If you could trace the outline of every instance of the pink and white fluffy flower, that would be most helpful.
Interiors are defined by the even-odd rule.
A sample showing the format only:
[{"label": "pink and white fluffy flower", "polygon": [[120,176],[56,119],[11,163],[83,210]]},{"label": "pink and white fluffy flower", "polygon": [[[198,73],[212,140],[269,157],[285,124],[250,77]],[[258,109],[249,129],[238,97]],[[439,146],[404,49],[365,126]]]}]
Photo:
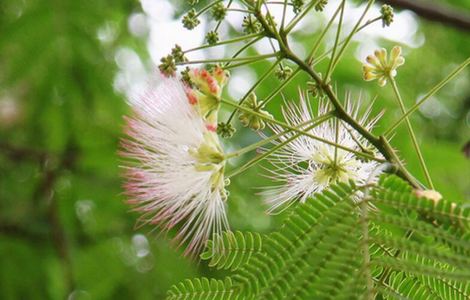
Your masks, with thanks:
[{"label": "pink and white fluffy flower", "polygon": [[[335,147],[307,136],[301,135],[283,147],[269,159],[274,167],[270,172],[269,177],[279,184],[268,188],[263,193],[269,206],[269,212],[275,212],[296,201],[305,202],[308,197],[327,188],[331,184],[337,182],[345,182],[352,180],[358,183],[365,183],[378,164],[376,161],[365,161],[353,153]],[[301,125],[327,113],[330,109],[329,104],[320,101],[317,113],[313,112],[309,101],[301,94],[299,105],[291,102],[284,106],[282,113],[288,124],[295,127],[300,127],[313,135],[357,151],[369,146],[366,140],[354,132],[352,128],[338,120],[330,119],[311,129],[306,130],[309,125]],[[358,119],[359,100],[354,106],[347,95],[346,111],[368,130],[372,129],[379,116],[369,121],[370,109]],[[275,144],[281,143],[294,136],[297,132],[290,132],[282,136]],[[270,126],[276,135],[285,130],[278,126]]]},{"label": "pink and white fluffy flower", "polygon": [[126,119],[127,123],[126,133],[128,137],[123,143],[123,156],[127,158],[125,188],[136,210],[143,213],[140,222],[154,224],[165,230],[176,228],[178,232],[176,238],[179,244],[188,244],[185,254],[197,254],[204,246],[207,240],[228,227],[225,208],[226,193],[224,187],[224,155],[217,136],[213,129],[201,115],[197,99],[188,96],[190,91],[179,79],[173,77],[167,78],[158,74],[156,80],[150,84],[146,92],[130,102],[134,115]]}]

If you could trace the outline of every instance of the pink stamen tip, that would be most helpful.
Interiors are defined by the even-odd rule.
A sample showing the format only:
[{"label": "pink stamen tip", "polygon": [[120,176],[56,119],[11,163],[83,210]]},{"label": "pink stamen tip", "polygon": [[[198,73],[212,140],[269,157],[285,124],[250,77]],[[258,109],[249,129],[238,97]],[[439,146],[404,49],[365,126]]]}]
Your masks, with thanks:
[{"label": "pink stamen tip", "polygon": [[208,72],[206,71],[208,70],[203,69],[201,72],[201,77],[206,78],[210,76]]},{"label": "pink stamen tip", "polygon": [[216,132],[217,128],[217,125],[215,124],[207,124],[206,127],[209,131],[214,132]]},{"label": "pink stamen tip", "polygon": [[196,95],[191,91],[189,92],[187,92],[187,96],[190,104],[193,105],[197,104],[198,101]]},{"label": "pink stamen tip", "polygon": [[217,67],[215,71],[217,75],[222,75],[224,71],[223,70],[222,68],[218,67]]}]

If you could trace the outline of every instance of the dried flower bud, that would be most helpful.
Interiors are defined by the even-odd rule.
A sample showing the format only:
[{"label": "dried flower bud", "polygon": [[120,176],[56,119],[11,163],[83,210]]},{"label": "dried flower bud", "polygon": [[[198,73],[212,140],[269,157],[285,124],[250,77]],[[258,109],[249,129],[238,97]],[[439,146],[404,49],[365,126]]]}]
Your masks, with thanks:
[{"label": "dried flower bud", "polygon": [[175,63],[185,62],[188,61],[184,54],[181,47],[180,47],[177,43],[173,49],[172,47],[171,54],[173,56]]},{"label": "dried flower bud", "polygon": [[248,15],[244,17],[242,25],[243,31],[248,34],[252,34],[260,32],[262,27],[260,23],[256,18],[251,15]]},{"label": "dried flower bud", "polygon": [[281,65],[275,73],[275,75],[279,80],[283,81],[285,80],[291,76],[293,72],[291,68],[287,66],[281,67]]},{"label": "dried flower bud", "polygon": [[381,12],[382,17],[382,21],[383,27],[390,26],[394,19],[394,15],[393,8],[389,5],[384,4],[381,8],[380,12]]},{"label": "dried flower bud", "polygon": [[182,22],[184,27],[190,30],[194,29],[196,26],[200,24],[200,22],[197,16],[196,10],[193,8],[184,16]]},{"label": "dried flower bud", "polygon": [[395,77],[397,73],[396,69],[400,66],[404,64],[405,60],[401,53],[402,52],[401,47],[395,46],[392,50],[388,58],[387,50],[383,48],[375,51],[373,55],[370,55],[366,57],[367,63],[363,65],[363,76],[364,80],[369,81],[376,79],[378,79],[379,86],[384,87],[386,84],[388,79]]},{"label": "dried flower bud", "polygon": [[328,0],[320,0],[315,6],[315,10],[318,11],[323,11],[325,7],[328,3]]},{"label": "dried flower bud", "polygon": [[215,31],[210,31],[206,34],[205,38],[208,44],[212,45],[217,43],[219,41],[219,37],[217,32]]},{"label": "dried flower bud", "polygon": [[298,14],[302,9],[305,3],[305,1],[303,0],[292,0],[291,3],[292,1],[293,10],[295,14]]},{"label": "dried flower bud", "polygon": [[224,138],[226,138],[227,139],[232,137],[236,131],[236,129],[229,123],[224,123],[222,122],[218,124],[217,129],[217,133]]},{"label": "dried flower bud", "polygon": [[227,9],[222,2],[219,2],[212,7],[211,12],[212,17],[217,21],[221,21],[225,18],[227,11]]},{"label": "dried flower bud", "polygon": [[[264,129],[266,125],[265,120],[259,116],[252,113],[244,111],[240,111],[239,116],[239,120],[244,127],[250,128],[256,131]],[[258,104],[256,95],[252,92],[245,101],[241,105],[259,114],[261,114],[269,118],[273,118],[271,114],[266,111],[261,109]]]},{"label": "dried flower bud", "polygon": [[175,61],[172,55],[168,55],[165,57],[161,58],[161,64],[159,65],[159,69],[164,75],[168,76],[172,76],[174,75],[176,70],[176,66]]},{"label": "dried flower bud", "polygon": [[415,190],[414,192],[417,197],[420,198],[425,198],[435,201],[433,202],[437,202],[439,201],[443,198],[441,194],[438,192],[434,190]]}]

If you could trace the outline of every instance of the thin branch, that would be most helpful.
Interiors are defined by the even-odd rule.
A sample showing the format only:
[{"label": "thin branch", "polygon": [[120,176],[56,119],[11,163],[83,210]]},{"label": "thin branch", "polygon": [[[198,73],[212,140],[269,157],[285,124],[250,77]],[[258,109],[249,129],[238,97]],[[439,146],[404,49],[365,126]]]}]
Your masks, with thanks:
[{"label": "thin branch", "polygon": [[4,142],[0,142],[0,153],[3,153],[12,160],[17,161],[29,159],[30,160],[37,160],[41,162],[47,159],[51,155],[47,152],[42,150],[30,148],[15,146]]},{"label": "thin branch", "polygon": [[421,0],[381,0],[381,2],[402,8],[411,10],[420,16],[431,21],[439,22],[456,28],[462,30],[470,31],[470,12],[463,9],[450,6],[433,1],[433,2]]}]

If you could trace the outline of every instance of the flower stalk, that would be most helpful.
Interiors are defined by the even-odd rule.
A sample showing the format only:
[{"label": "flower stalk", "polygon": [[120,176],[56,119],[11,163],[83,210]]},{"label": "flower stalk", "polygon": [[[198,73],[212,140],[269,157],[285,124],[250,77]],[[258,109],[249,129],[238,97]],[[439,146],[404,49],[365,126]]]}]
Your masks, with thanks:
[{"label": "flower stalk", "polygon": [[[432,189],[434,189],[434,187],[430,174],[428,170],[419,146],[411,123],[408,117],[406,117],[405,122],[407,126],[408,132],[411,138],[414,148],[419,160],[422,169],[425,175],[427,182]],[[393,88],[397,101],[403,114],[407,113],[406,112],[406,108],[403,101],[397,86],[395,79],[390,75],[389,79]]]}]

